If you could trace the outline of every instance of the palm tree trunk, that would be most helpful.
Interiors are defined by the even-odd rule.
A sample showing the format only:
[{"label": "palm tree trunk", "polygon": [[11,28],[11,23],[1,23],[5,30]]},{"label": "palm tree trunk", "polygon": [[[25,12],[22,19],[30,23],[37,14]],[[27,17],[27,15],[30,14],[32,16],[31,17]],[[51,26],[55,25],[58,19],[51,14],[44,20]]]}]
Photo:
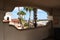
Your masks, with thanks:
[{"label": "palm tree trunk", "polygon": [[31,21],[30,16],[31,18],[31,12],[28,13],[30,13],[29,16],[29,23]]},{"label": "palm tree trunk", "polygon": [[28,13],[30,13],[29,16],[28,24],[30,28],[30,24],[31,18],[30,20],[31,14],[31,12]]},{"label": "palm tree trunk", "polygon": [[34,14],[34,26],[36,29],[37,25],[37,9],[35,8],[33,8]]}]

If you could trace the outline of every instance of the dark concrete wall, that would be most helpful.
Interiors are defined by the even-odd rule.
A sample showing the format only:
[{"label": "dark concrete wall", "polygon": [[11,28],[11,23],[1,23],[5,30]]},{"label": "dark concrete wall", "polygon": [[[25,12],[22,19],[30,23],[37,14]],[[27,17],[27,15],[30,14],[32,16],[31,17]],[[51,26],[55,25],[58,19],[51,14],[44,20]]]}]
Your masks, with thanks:
[{"label": "dark concrete wall", "polygon": [[2,21],[3,17],[2,19],[3,15],[2,13],[4,12],[0,11],[0,40],[3,40],[4,38],[4,30]]},{"label": "dark concrete wall", "polygon": [[53,9],[53,13],[52,11],[54,19],[53,22],[53,27],[57,27],[60,28],[60,9]]},{"label": "dark concrete wall", "polygon": [[20,31],[11,26],[7,26],[6,27],[7,23],[5,26],[6,26],[5,28],[5,40],[36,40],[40,39],[38,40],[43,39],[47,37],[48,37],[48,31],[47,27],[40,28],[38,29],[28,30],[24,30]]},{"label": "dark concrete wall", "polygon": [[0,40],[3,40],[3,28],[1,20],[0,23]]}]

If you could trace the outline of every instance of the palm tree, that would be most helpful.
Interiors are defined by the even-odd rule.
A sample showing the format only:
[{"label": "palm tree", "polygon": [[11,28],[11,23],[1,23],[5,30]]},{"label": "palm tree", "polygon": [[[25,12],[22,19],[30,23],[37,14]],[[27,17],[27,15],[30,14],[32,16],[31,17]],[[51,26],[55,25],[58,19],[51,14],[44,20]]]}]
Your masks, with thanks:
[{"label": "palm tree", "polygon": [[34,26],[36,29],[37,25],[37,9],[35,8],[33,8],[34,14]]},{"label": "palm tree", "polygon": [[24,18],[23,17],[27,14],[23,11],[19,11],[21,10],[18,8],[19,12],[16,14],[19,15],[20,22],[24,28]]},{"label": "palm tree", "polygon": [[25,15],[27,14],[23,11],[20,11],[16,14],[20,16],[21,23],[23,20],[24,22],[24,15]]},{"label": "palm tree", "polygon": [[[31,11],[34,9],[30,7],[25,7],[23,8],[27,11],[29,11],[30,15],[29,13],[29,18],[28,23],[29,25],[31,18],[30,20],[31,15]],[[30,25],[29,26],[30,28]]]},{"label": "palm tree", "polygon": [[20,11],[16,14],[20,16],[20,18],[24,18],[24,14],[25,15],[27,14],[23,11]]}]

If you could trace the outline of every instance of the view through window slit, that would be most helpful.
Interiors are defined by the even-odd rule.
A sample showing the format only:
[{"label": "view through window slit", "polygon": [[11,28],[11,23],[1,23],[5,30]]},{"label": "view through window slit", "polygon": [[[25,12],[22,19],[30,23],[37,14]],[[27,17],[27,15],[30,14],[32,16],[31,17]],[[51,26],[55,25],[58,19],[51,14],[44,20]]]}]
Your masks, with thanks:
[{"label": "view through window slit", "polygon": [[[6,12],[6,14],[5,14],[3,22],[7,23],[8,21],[9,25],[11,25],[17,28],[18,29],[27,29],[40,27],[42,26],[46,26],[49,21],[50,19],[51,21],[51,17],[49,20],[49,16],[47,12],[43,10],[36,8],[34,11],[34,8],[30,7],[15,7],[13,11],[11,12]],[[37,26],[36,25],[37,23]],[[35,27],[35,26],[36,26],[36,27]]]}]

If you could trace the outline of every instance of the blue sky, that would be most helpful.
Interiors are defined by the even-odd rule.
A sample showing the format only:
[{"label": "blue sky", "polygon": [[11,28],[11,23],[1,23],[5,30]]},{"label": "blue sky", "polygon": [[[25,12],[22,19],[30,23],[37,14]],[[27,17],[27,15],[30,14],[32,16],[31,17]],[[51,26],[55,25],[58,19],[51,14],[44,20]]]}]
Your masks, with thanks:
[{"label": "blue sky", "polygon": [[[47,16],[47,14],[48,13],[40,9],[37,9],[37,17],[38,21],[40,19],[47,19],[48,14]],[[18,14],[19,10],[18,12],[18,6],[17,8],[16,6],[12,12],[12,19],[17,18],[18,18],[17,12]],[[26,13],[25,18],[25,20],[28,20],[29,18],[29,12],[27,12],[25,11],[23,7],[20,7],[20,10],[26,12]],[[31,21],[33,18],[33,10],[31,13]]]}]

